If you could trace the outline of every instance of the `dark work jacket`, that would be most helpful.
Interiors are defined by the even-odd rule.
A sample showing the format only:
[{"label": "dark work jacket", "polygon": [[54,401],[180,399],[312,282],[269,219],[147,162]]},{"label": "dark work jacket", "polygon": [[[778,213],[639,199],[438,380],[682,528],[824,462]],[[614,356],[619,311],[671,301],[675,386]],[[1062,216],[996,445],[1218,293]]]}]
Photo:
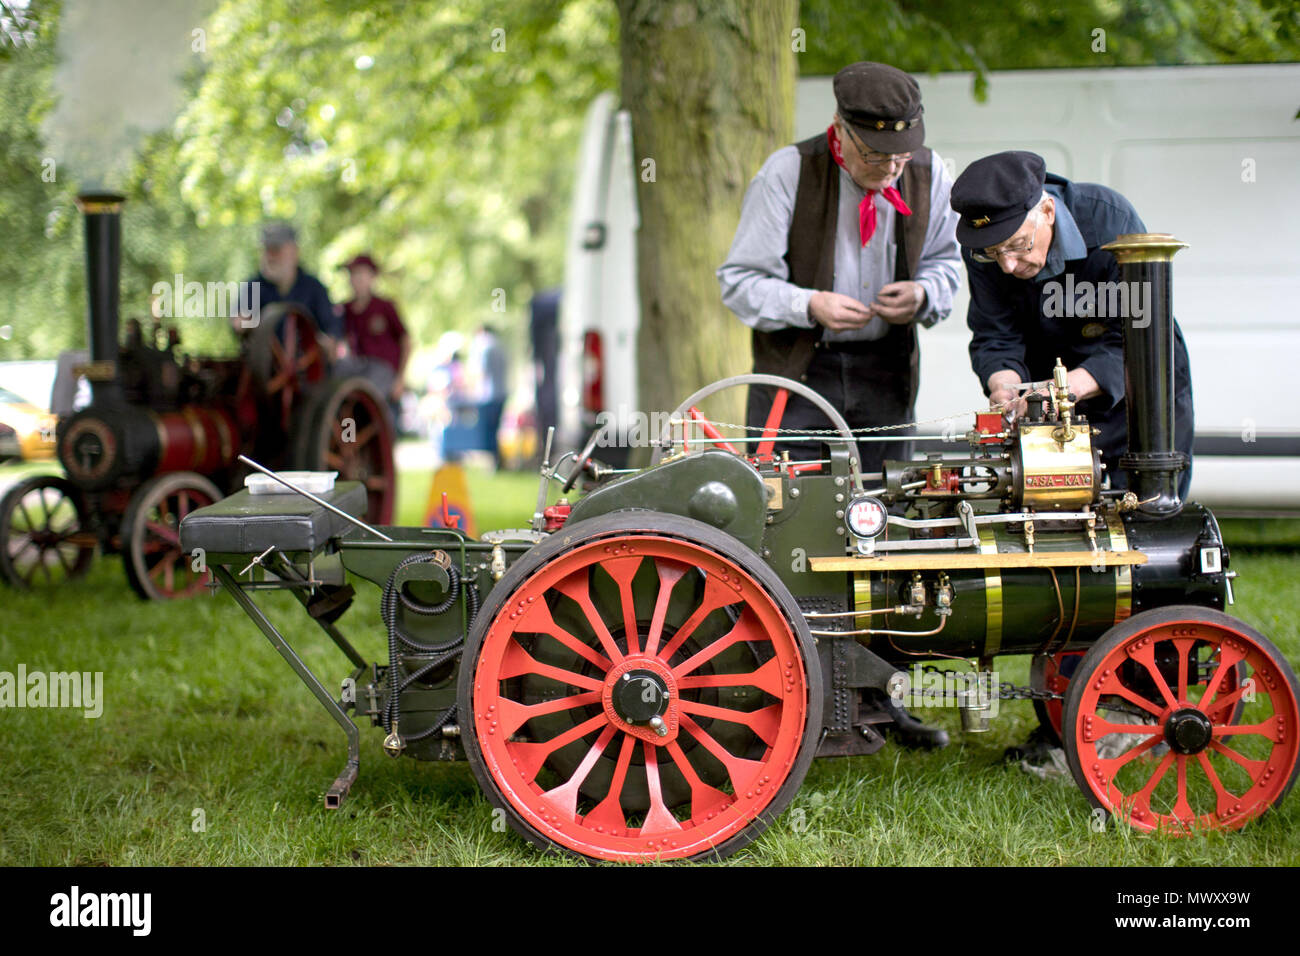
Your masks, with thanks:
[{"label": "dark work jacket", "polygon": [[[800,173],[788,237],[786,260],[791,284],[820,291],[832,291],[834,276],[834,251],[838,220],[840,168],[831,155],[825,132],[795,144],[801,156]],[[928,147],[917,148],[896,184],[912,215],[895,217],[897,257],[893,282],[909,279],[918,268],[930,219],[931,155]],[[769,332],[753,331],[754,371],[799,379],[808,367],[824,328],[818,323],[811,328],[790,328]],[[879,342],[882,352],[889,354],[894,362],[915,366],[918,341],[914,323],[900,326],[893,325]],[[910,375],[914,400],[916,374]]]},{"label": "dark work jacket", "polygon": [[[967,246],[962,248],[971,294],[967,320],[973,336],[969,348],[973,368],[987,394],[988,376],[1001,369],[1015,370],[1025,382],[1050,379],[1058,356],[1068,369],[1083,367],[1096,379],[1102,394],[1078,404],[1078,411],[1102,431],[1097,441],[1114,486],[1126,487],[1125,475],[1118,471],[1118,458],[1127,450],[1127,436],[1122,317],[1101,314],[1095,299],[1096,283],[1120,281],[1120,269],[1113,255],[1100,247],[1125,233],[1145,233],[1147,228],[1126,198],[1103,185],[1071,182],[1050,172],[1046,182],[1047,192],[1055,197],[1057,210],[1051,249],[1043,270],[1031,281],[1004,274],[996,263],[975,263]],[[1189,363],[1182,332],[1175,321],[1175,446],[1190,459],[1194,424]],[[1084,296],[1086,287],[1093,290],[1091,307]],[[1073,289],[1073,303],[1064,302],[1067,289]]]}]

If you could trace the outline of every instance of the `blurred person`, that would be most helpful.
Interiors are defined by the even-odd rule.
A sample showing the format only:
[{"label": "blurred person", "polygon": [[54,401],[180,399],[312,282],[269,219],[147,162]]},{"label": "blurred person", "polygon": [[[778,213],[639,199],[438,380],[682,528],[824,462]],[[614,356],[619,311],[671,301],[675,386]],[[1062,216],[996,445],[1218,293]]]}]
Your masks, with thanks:
[{"label": "blurred person", "polygon": [[[342,321],[336,314],[325,288],[317,278],[301,268],[296,232],[289,223],[268,223],[261,231],[260,272],[248,281],[259,286],[252,299],[264,309],[269,305],[282,302],[296,303],[307,309],[325,340],[327,355],[334,356],[336,346],[342,335]],[[233,322],[237,331],[244,332],[248,328],[237,318]]]},{"label": "blurred person", "polygon": [[342,307],[345,336],[351,355],[359,361],[358,370],[376,384],[389,402],[395,421],[399,421],[400,403],[405,388],[404,377],[411,350],[410,338],[393,302],[374,294],[374,283],[381,269],[369,254],[360,254],[345,264],[353,291],[353,298]]}]

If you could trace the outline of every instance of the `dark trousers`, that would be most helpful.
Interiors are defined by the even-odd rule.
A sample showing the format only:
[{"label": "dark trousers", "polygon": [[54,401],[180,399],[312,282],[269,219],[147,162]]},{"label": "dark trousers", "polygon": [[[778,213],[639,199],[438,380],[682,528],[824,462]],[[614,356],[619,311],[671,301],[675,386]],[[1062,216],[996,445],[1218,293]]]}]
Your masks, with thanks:
[{"label": "dark trousers", "polygon": [[[919,380],[916,349],[910,348],[911,336],[891,335],[880,341],[834,345],[819,344],[801,381],[823,397],[842,414],[851,429],[911,422],[915,419],[914,406]],[[856,445],[860,471],[866,473],[879,472],[885,460],[905,460],[910,457],[910,441],[857,441]],[[823,412],[806,399],[791,393],[779,428],[828,430],[833,427]],[[821,440],[779,441],[773,448],[778,457],[786,450],[794,460],[825,459],[829,452]],[[750,387],[747,408],[747,426],[763,426],[772,405],[774,390],[767,387]],[[915,429],[900,429],[882,433],[888,435],[912,435]]]}]

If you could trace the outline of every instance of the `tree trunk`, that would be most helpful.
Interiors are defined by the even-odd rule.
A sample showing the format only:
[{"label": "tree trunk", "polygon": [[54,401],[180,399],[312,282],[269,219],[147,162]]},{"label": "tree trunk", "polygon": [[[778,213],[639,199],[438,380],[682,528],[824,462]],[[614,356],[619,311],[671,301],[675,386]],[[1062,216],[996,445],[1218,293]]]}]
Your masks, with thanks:
[{"label": "tree trunk", "polygon": [[[640,215],[638,259],[641,318],[638,342],[639,404],[643,412],[669,411],[696,389],[712,381],[752,369],[750,331],[721,302],[715,270],[724,260],[734,235],[746,186],[769,154],[792,140],[795,69],[792,34],[797,22],[798,0],[617,0],[621,21],[622,104],[631,114],[637,168]],[[743,422],[744,389],[737,389],[710,406],[711,414],[724,421]]]}]

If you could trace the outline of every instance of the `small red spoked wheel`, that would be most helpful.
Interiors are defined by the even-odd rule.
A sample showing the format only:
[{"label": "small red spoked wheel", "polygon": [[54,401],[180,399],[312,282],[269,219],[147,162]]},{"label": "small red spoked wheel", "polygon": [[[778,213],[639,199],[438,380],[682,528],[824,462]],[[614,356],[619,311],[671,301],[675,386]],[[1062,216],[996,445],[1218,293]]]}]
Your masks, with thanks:
[{"label": "small red spoked wheel", "polygon": [[1183,834],[1204,829],[1236,829],[1280,802],[1294,785],[1300,766],[1300,690],[1293,670],[1274,645],[1254,628],[1223,613],[1199,607],[1175,606],[1143,612],[1111,630],[1085,654],[1070,682],[1064,709],[1065,750],[1074,778],[1091,802],[1140,830]]},{"label": "small red spoked wheel", "polygon": [[459,691],[462,737],[472,767],[489,800],[504,810],[513,827],[536,845],[606,861],[720,858],[755,840],[795,795],[814,754],[821,726],[821,676],[805,621],[781,580],[742,543],[698,521],[644,510],[598,517],[557,533],[511,567],[482,610],[467,641]]}]

